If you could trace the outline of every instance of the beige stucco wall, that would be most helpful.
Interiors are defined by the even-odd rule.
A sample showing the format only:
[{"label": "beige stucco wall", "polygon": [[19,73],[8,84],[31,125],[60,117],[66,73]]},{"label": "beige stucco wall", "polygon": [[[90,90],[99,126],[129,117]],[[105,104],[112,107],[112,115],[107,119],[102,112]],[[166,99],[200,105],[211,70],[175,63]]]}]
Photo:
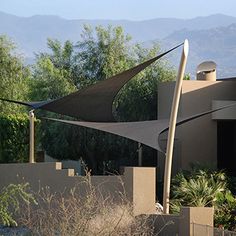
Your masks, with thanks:
[{"label": "beige stucco wall", "polygon": [[[202,117],[184,124],[178,127],[176,133],[176,137],[178,145],[174,148],[179,151],[174,157],[180,168],[185,169],[189,167],[189,163],[197,162],[206,163],[216,166],[217,164],[217,122],[212,119],[210,114],[206,116]],[[212,100],[236,100],[236,81],[194,81],[183,81],[179,112],[179,117],[185,117],[212,109]],[[170,112],[175,82],[167,82],[160,85],[158,89],[158,119],[170,117]],[[165,140],[165,134],[160,138]]]},{"label": "beige stucco wall", "polygon": [[[214,227],[213,217],[214,213],[214,209],[213,208],[205,207],[182,207],[181,210],[180,215],[180,219],[179,223],[181,227],[179,227],[179,235],[188,236],[200,236],[205,235],[206,228],[205,227],[193,228],[195,226],[192,224],[202,225],[202,226],[206,225],[212,227]],[[209,236],[213,236],[213,234],[209,234]]]},{"label": "beige stucco wall", "polygon": [[128,197],[129,195],[129,200],[133,203],[135,207],[134,214],[137,215],[145,213],[146,214],[151,214],[155,213],[155,207],[156,185],[156,175],[155,168],[141,167],[127,167],[125,168],[124,177],[124,182],[127,187],[126,186]]},{"label": "beige stucco wall", "polygon": [[[226,108],[222,110],[220,110],[216,112],[212,113],[212,119],[215,120],[236,120],[236,106],[231,106],[233,107]],[[236,104],[236,101],[228,100],[213,100],[212,103],[212,109],[216,109],[221,107],[229,105]]]},{"label": "beige stucco wall", "polygon": [[[87,188],[85,182],[85,177],[81,176],[74,176],[74,169],[61,169],[62,164],[58,162],[53,162],[49,163],[33,163],[11,164],[0,164],[0,189],[12,183],[17,183],[28,182],[33,192],[38,192],[49,187],[51,193],[58,193],[66,195],[72,189],[76,187],[76,190],[82,197],[86,195]],[[155,212],[155,204],[156,198],[155,183],[156,179],[155,172],[155,168],[128,167],[124,169],[124,175],[118,176],[91,176],[91,185],[97,188],[98,194],[102,194],[105,199],[107,196],[111,197],[118,203],[123,200],[125,195],[129,199],[133,206],[133,211],[135,215]]]},{"label": "beige stucco wall", "polygon": [[[214,209],[206,207],[182,207],[179,215],[169,215],[171,214],[165,215],[166,214],[160,215],[150,215],[149,218],[151,224],[154,223],[154,235],[165,236],[171,236],[175,235],[186,236],[203,236],[207,235],[209,236],[213,236],[213,221]],[[206,234],[206,230],[208,230],[208,234]]]}]

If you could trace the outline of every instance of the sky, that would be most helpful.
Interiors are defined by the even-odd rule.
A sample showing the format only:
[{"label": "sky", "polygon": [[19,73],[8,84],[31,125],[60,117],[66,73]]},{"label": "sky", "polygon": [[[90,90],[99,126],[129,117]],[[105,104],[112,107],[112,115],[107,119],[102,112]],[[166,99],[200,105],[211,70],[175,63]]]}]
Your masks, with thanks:
[{"label": "sky", "polygon": [[135,20],[135,21],[169,17],[187,19],[199,16],[205,16],[219,13],[232,16],[236,16],[236,0],[0,0],[0,11],[20,16],[45,15],[56,15],[68,19],[112,19],[116,20],[120,19]]}]

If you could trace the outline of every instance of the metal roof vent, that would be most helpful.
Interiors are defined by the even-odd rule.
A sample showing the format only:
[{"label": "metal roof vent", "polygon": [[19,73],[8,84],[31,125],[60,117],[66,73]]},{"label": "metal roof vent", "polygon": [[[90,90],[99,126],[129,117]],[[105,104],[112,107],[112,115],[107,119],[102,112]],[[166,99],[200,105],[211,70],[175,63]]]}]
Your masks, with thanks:
[{"label": "metal roof vent", "polygon": [[205,61],[198,65],[196,73],[197,80],[214,81],[216,81],[216,66],[217,66],[215,62],[211,61]]}]

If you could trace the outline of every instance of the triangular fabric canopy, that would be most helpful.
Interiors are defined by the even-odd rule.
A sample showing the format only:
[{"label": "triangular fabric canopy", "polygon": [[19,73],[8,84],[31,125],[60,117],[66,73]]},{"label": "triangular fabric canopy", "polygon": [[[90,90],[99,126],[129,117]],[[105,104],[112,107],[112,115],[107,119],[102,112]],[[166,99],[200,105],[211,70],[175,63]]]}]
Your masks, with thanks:
[{"label": "triangular fabric canopy", "polygon": [[[157,120],[146,121],[134,122],[112,122],[108,123],[98,122],[88,122],[74,121],[57,119],[49,118],[44,118],[44,119],[75,125],[90,128],[106,132],[120,136],[139,142],[155,149],[163,153],[166,153],[162,149],[159,143],[159,137],[161,134],[169,129],[169,119]],[[219,108],[200,113],[184,118],[179,118],[177,122],[177,126],[181,125],[187,122],[198,118],[217,111],[236,105],[236,103],[231,104],[223,106]]]},{"label": "triangular fabric canopy", "polygon": [[50,101],[34,102],[23,102],[0,98],[0,100],[17,103],[23,105],[29,106],[33,109],[42,109],[69,116],[74,117],[78,119],[86,121],[105,122],[110,122],[115,121],[112,112],[112,105],[116,95],[125,84],[132,78],[151,64],[165,55],[179,47],[184,44],[183,43],[147,61],[112,77],[108,79],[99,82],[86,88],[58,99]]}]

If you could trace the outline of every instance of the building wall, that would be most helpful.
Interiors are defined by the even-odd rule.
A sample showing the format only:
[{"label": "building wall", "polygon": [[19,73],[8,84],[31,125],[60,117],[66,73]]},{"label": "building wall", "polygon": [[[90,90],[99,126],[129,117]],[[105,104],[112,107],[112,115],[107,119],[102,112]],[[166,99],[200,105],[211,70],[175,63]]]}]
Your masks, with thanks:
[{"label": "building wall", "polygon": [[[186,169],[188,168],[190,163],[197,162],[210,164],[216,167],[217,163],[217,121],[213,120],[210,114],[179,126],[176,131],[176,137],[178,145],[174,148],[179,152],[174,154],[175,162],[179,164],[179,168]],[[212,100],[236,100],[236,81],[198,81],[183,81],[183,83],[178,117],[185,117],[212,109]],[[170,117],[170,113],[175,82],[168,82],[160,85],[158,89],[158,119]],[[166,134],[160,138],[164,140],[166,138]]]}]

